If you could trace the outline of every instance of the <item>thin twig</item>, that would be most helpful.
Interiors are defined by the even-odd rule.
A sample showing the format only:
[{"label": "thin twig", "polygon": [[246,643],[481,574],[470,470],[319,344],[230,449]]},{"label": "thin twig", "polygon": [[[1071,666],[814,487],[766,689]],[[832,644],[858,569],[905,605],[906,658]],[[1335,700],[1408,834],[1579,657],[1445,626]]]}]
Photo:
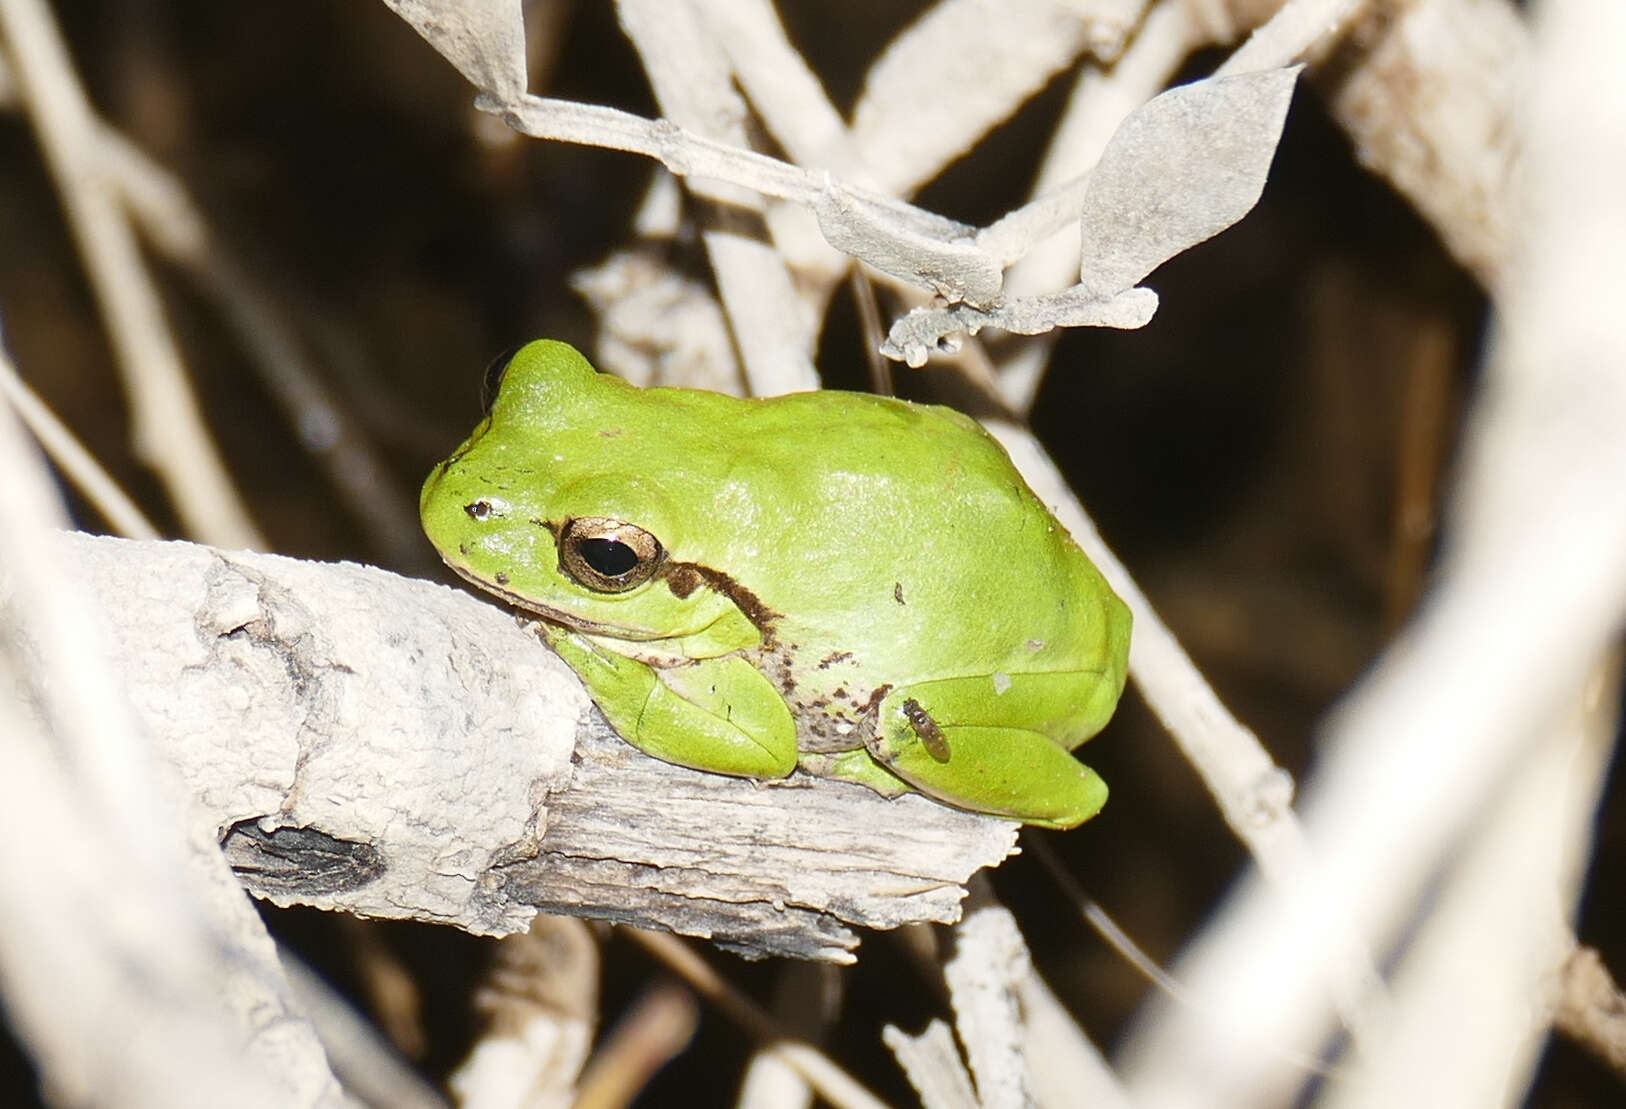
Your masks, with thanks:
[{"label": "thin twig", "polygon": [[98,141],[104,169],[129,213],[154,248],[183,271],[201,295],[214,303],[303,447],[323,470],[347,510],[359,520],[375,551],[395,567],[427,576],[435,568],[419,531],[414,502],[402,491],[369,437],[303,351],[299,338],[264,286],[212,231],[182,181],[109,125],[98,120]]},{"label": "thin twig", "polygon": [[135,451],[157,471],[189,533],[204,541],[231,547],[264,547],[264,542],[236,491],[204,423],[156,291],[97,151],[98,127],[53,18],[44,0],[0,0],[0,31],[9,47],[14,77],[59,190],[122,371],[131,408]]},{"label": "thin twig", "polygon": [[583,1070],[571,1109],[622,1109],[631,1104],[657,1071],[689,1045],[699,1021],[699,1007],[690,991],[667,979],[644,992],[633,1004],[626,1016],[614,1027]]},{"label": "thin twig", "polygon": [[116,533],[128,538],[157,539],[161,534],[74,434],[17,374],[9,359],[0,360],[0,390],[55,464],[113,528]]},{"label": "thin twig", "polygon": [[776,1019],[719,975],[684,942],[673,936],[625,927],[622,932],[641,945],[721,1011],[763,1042],[764,1050],[776,1054],[824,1098],[839,1109],[885,1109],[882,1102],[814,1046],[786,1032]]},{"label": "thin twig", "polygon": [[1310,59],[1314,52],[1324,49],[1357,22],[1371,0],[1289,0],[1216,70],[1216,75],[1241,74],[1286,66]]}]

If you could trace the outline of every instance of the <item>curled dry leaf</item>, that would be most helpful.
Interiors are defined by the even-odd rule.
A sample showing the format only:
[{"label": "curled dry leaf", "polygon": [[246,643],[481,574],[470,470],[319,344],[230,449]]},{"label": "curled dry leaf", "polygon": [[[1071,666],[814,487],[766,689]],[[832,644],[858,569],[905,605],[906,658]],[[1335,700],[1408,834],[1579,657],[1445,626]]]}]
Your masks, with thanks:
[{"label": "curled dry leaf", "polygon": [[[1100,326],[1134,330],[1146,324],[1156,310],[1156,294],[1135,285],[1162,263],[1239,221],[1259,201],[1300,67],[1203,80],[1165,92],[1132,113],[1116,132],[1082,190],[1080,283],[1062,292],[1013,299],[990,307],[963,305],[918,309],[895,323],[882,350],[886,356],[918,367],[957,330],[974,334],[986,326],[1031,335],[1065,327]],[[1019,212],[1004,222],[1007,227],[1023,227]],[[1010,256],[1012,260],[1034,244],[1029,241]]]},{"label": "curled dry leaf", "polygon": [[1278,143],[1300,66],[1200,81],[1166,91],[1129,115],[1109,142],[1090,177],[1081,214],[1080,283],[1100,300],[1133,286],[1167,260],[1234,224],[1251,210],[1260,197]]},{"label": "curled dry leaf", "polygon": [[457,6],[435,0],[387,1],[483,92],[481,103],[524,134],[636,152],[662,161],[673,173],[722,181],[800,205],[813,213],[827,242],[855,259],[944,298],[951,306],[912,314],[895,326],[883,350],[888,356],[917,366],[954,331],[993,326],[1030,335],[1078,325],[1137,329],[1149,320],[1157,301],[1147,289],[1121,297],[1165,260],[1225,229],[1252,209],[1262,191],[1300,67],[1205,79],[1164,93],[1130,114],[1109,144],[1085,188],[1065,187],[1036,204],[1081,204],[1081,283],[1070,290],[1006,302],[1003,296],[1003,269],[1038,241],[1005,241],[1049,230],[1049,220],[1003,220],[1007,233],[984,243],[972,228],[844,180],[690,132],[668,120],[652,121],[603,107],[526,97],[521,20],[507,0]]}]

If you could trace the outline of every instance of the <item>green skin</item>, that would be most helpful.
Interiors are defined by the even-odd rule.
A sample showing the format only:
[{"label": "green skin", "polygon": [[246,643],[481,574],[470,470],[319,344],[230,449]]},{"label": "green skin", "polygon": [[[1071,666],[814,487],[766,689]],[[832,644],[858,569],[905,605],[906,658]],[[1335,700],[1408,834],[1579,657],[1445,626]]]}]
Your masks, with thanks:
[{"label": "green skin", "polygon": [[609,721],[625,739],[654,757],[701,770],[758,779],[783,778],[795,770],[862,783],[890,797],[913,789],[954,806],[1052,828],[1072,828],[1100,810],[1106,784],[1068,753],[1105,726],[1123,690],[1131,621],[1128,609],[1019,476],[1001,447],[971,419],[950,409],[834,390],[747,400],[682,388],[641,389],[595,369],[567,344],[544,340],[528,344],[510,361],[492,409],[470,438],[429,476],[421,495],[422,526],[449,566],[477,585],[540,617],[545,639],[576,671]]}]

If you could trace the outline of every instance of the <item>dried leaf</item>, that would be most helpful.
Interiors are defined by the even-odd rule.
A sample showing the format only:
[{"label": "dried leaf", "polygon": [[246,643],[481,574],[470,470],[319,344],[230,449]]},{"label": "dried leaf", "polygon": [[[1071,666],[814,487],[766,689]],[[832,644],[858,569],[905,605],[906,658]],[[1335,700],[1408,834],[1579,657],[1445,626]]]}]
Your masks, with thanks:
[{"label": "dried leaf", "polygon": [[971,230],[933,217],[932,226],[925,226],[918,213],[913,226],[899,218],[910,206],[897,202],[879,204],[833,178],[828,179],[814,209],[822,232],[831,245],[884,272],[919,286],[928,287],[952,303],[965,302],[982,308],[999,302],[1003,273],[971,240]]},{"label": "dried leaf", "polygon": [[1098,299],[1105,299],[1138,283],[1158,265],[1234,224],[1253,207],[1262,192],[1300,67],[1203,80],[1164,92],[1130,115],[1112,138],[1090,178],[1081,219],[1081,284]]},{"label": "dried leaf", "polygon": [[521,0],[384,0],[385,4],[408,23],[473,85],[507,103],[526,93],[527,73]]}]

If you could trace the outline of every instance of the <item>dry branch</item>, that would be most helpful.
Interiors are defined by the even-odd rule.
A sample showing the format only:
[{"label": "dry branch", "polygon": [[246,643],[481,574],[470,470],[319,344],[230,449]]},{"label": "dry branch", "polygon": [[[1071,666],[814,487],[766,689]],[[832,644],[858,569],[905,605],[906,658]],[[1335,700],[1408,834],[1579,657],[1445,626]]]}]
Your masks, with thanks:
[{"label": "dry branch", "polygon": [[1598,952],[1592,948],[1577,948],[1567,960],[1560,971],[1559,1000],[1555,1019],[1558,1027],[1595,1054],[1621,1076],[1626,1079],[1626,995],[1616,983]]},{"label": "dry branch", "polygon": [[858,939],[848,925],[878,928],[958,918],[965,879],[1011,851],[1016,826],[911,797],[887,801],[860,787],[797,776],[768,786],[691,771],[653,760],[620,741],[605,725],[570,671],[507,613],[461,592],[353,565],[325,565],[183,544],[122,541],[70,534],[59,537],[62,564],[82,582],[109,627],[118,666],[155,745],[174,763],[213,821],[235,870],[252,892],[276,902],[446,923],[489,935],[523,930],[537,910],[592,916],[706,937],[745,952],[847,960]]},{"label": "dry branch", "polygon": [[[1305,792],[1304,825],[1318,864],[1294,897],[1275,896],[1258,880],[1241,884],[1176,970],[1196,991],[1224,1005],[1224,1034],[1164,1005],[1148,1015],[1128,1050],[1131,1090],[1147,1104],[1262,1105],[1290,1101],[1299,1076],[1284,1073],[1281,1050],[1313,1047],[1332,1033],[1317,986],[1328,934],[1354,926],[1381,951],[1399,950],[1419,934],[1419,905],[1438,913],[1442,876],[1470,869],[1475,844],[1499,828],[1511,791],[1530,792],[1531,759],[1552,752],[1565,710],[1585,700],[1586,679],[1618,636],[1626,609],[1626,455],[1618,430],[1626,416],[1626,338],[1617,309],[1626,292],[1619,261],[1626,231],[1617,185],[1626,166],[1625,94],[1617,44],[1626,41],[1626,11],[1611,0],[1549,0],[1539,9],[1536,59],[1515,141],[1525,148],[1519,243],[1501,291],[1497,340],[1468,431],[1453,521],[1430,601],[1325,729],[1318,775]],[[1466,918],[1483,937],[1500,943],[1573,911],[1572,876],[1589,848],[1581,834],[1539,866],[1511,866],[1492,851],[1499,894],[1516,893],[1517,914],[1486,904]],[[1529,1057],[1478,1020],[1429,1023],[1428,1069],[1495,1063],[1511,1100],[1527,1083]],[[1566,814],[1585,826],[1601,760],[1581,769]],[[1530,973],[1523,960],[1480,959],[1471,971],[1516,983]],[[1526,989],[1508,1016],[1517,1020],[1542,1001]],[[1551,812],[1527,829],[1527,840],[1559,824]],[[1460,1084],[1450,1094],[1464,1104],[1480,1103]],[[1391,1028],[1415,1017],[1410,1008],[1387,1018]],[[1387,1086],[1362,1104],[1384,1105]]]}]

